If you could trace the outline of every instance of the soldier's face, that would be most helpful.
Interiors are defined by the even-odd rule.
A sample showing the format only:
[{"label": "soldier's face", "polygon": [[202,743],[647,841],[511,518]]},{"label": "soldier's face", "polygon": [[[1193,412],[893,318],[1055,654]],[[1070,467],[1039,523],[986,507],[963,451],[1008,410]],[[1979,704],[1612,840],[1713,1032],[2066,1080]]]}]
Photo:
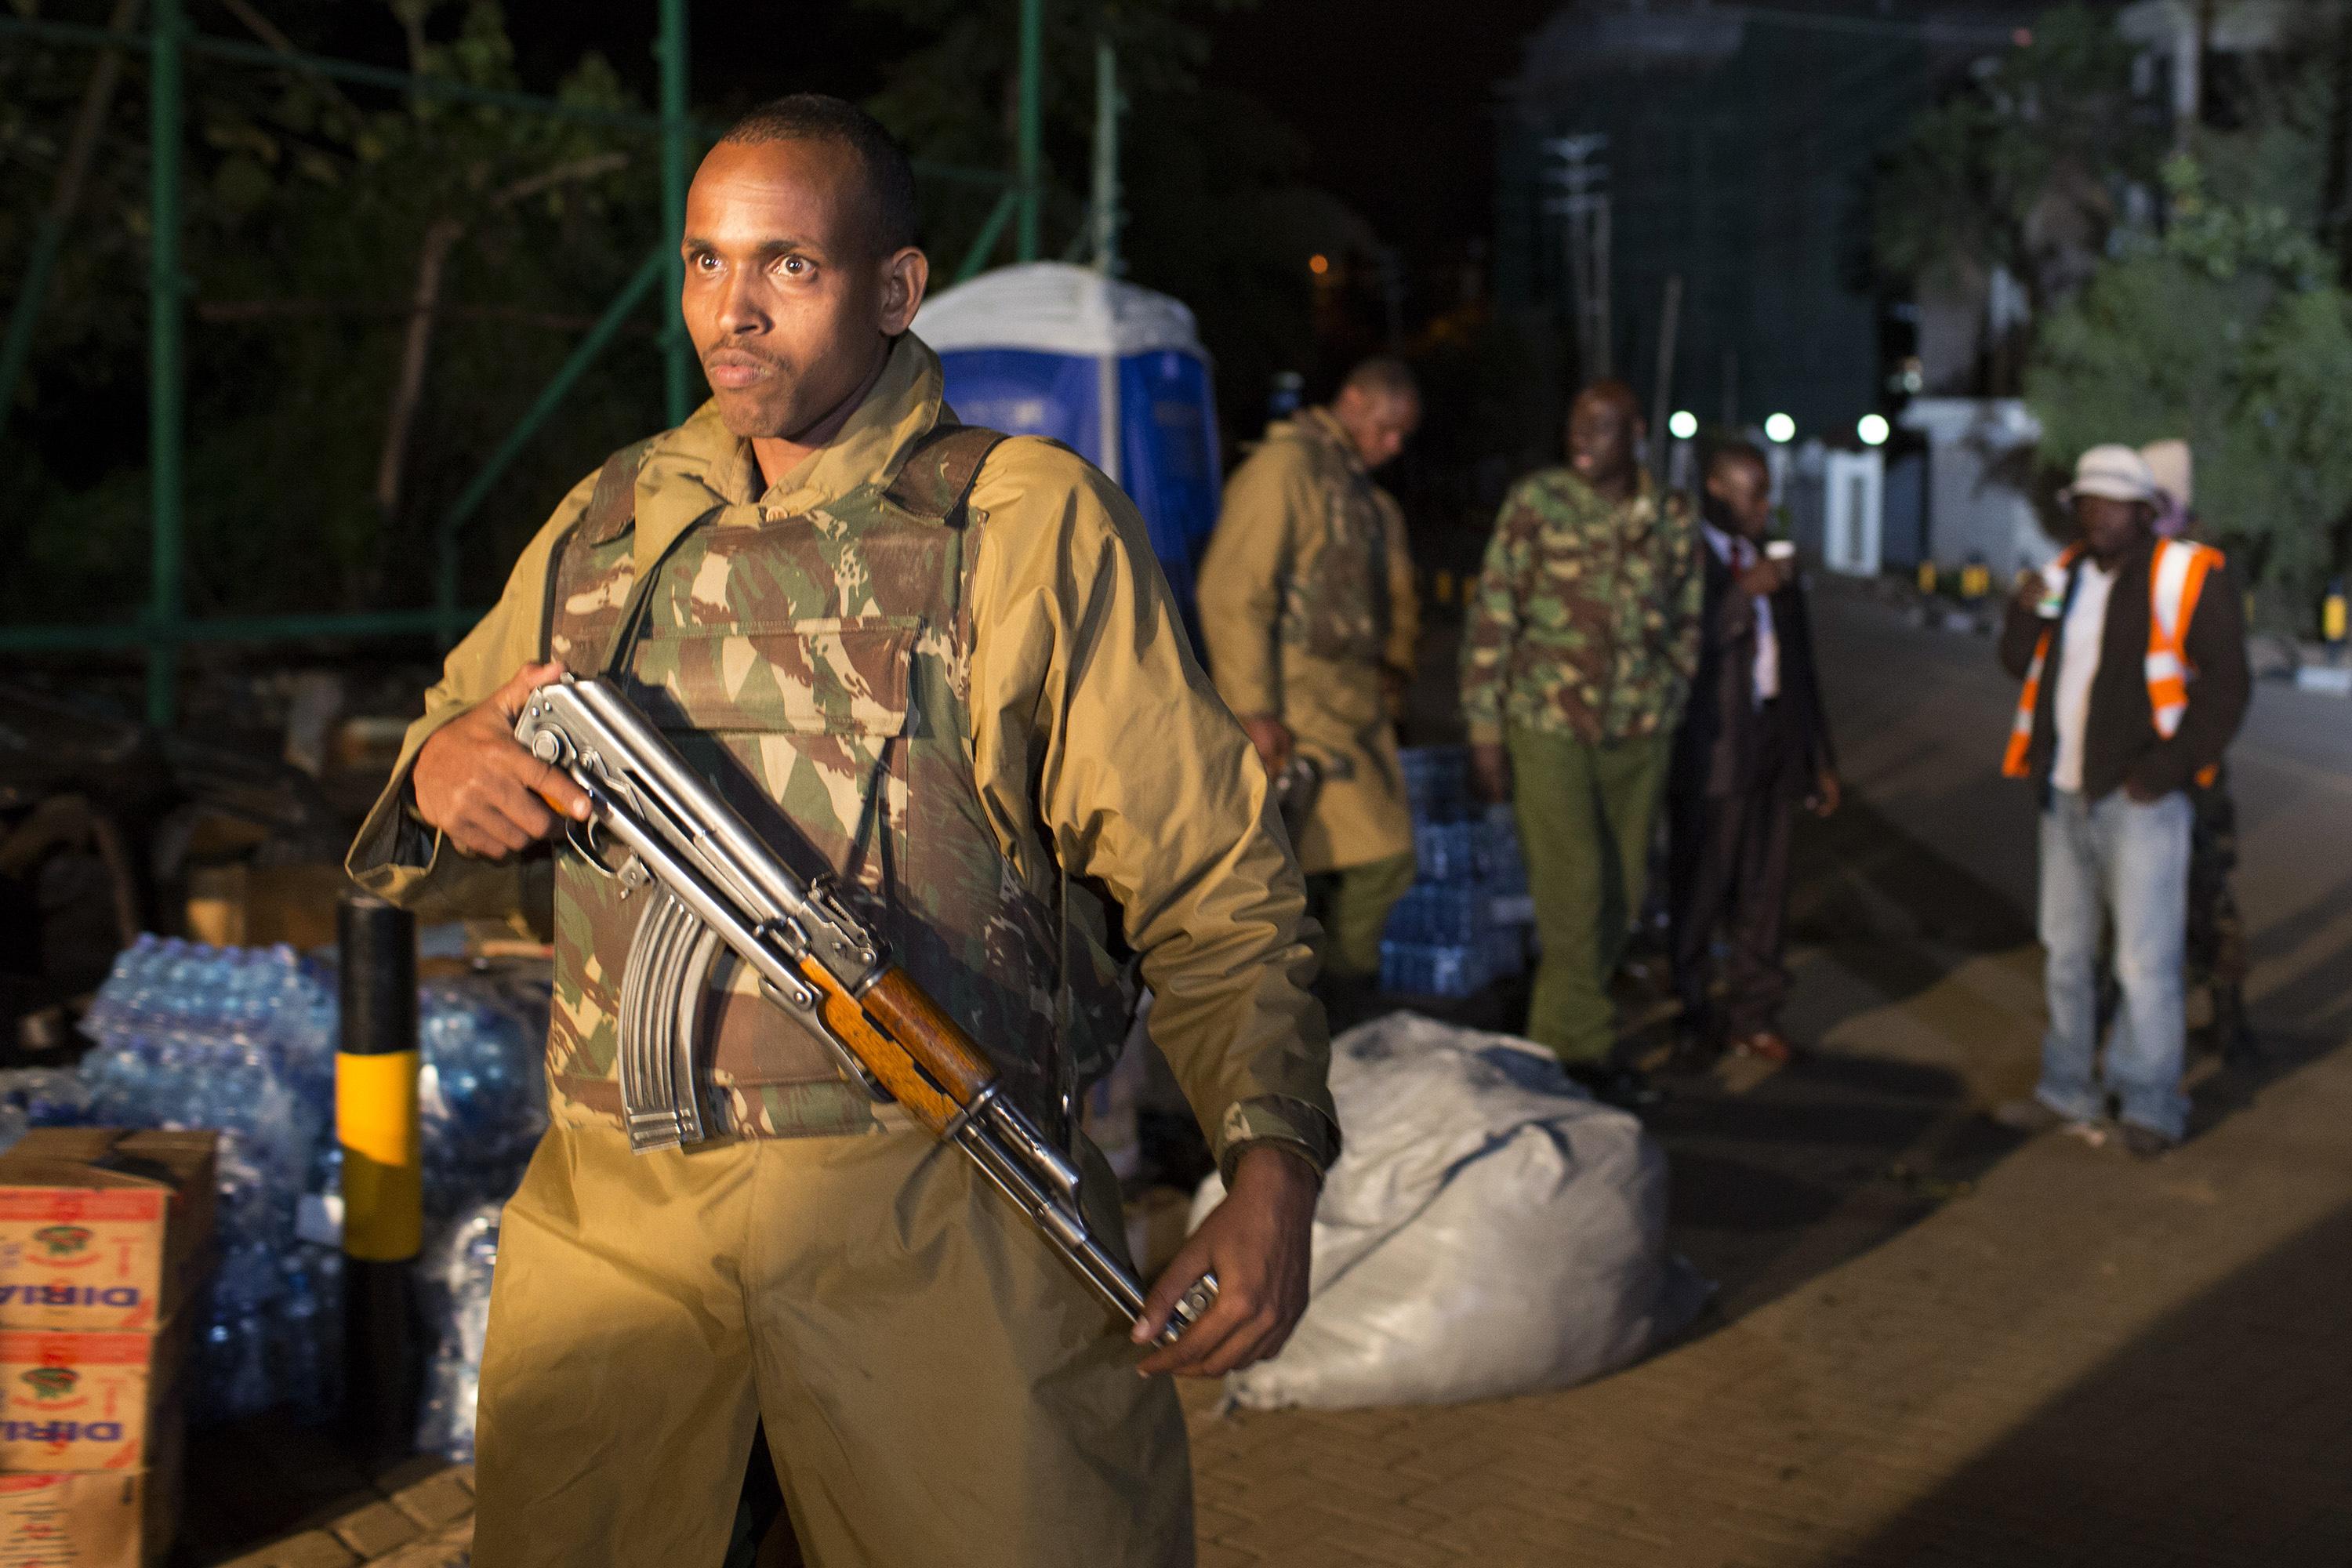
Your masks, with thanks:
[{"label": "soldier's face", "polygon": [[1607,483],[1622,478],[1633,469],[1640,422],[1614,397],[1587,395],[1579,397],[1572,406],[1566,437],[1570,467],[1588,483]]},{"label": "soldier's face", "polygon": [[748,144],[720,143],[707,156],[688,192],[682,314],[727,426],[737,437],[795,439],[822,424],[867,384],[896,334],[906,330],[920,302],[929,271],[922,251],[911,247],[885,253],[877,242],[860,162],[852,150],[828,142],[792,140]]},{"label": "soldier's face", "polygon": [[1367,391],[1358,387],[1344,387],[1333,404],[1333,414],[1349,435],[1367,469],[1377,469],[1395,458],[1419,426],[1422,413],[1418,397]]}]

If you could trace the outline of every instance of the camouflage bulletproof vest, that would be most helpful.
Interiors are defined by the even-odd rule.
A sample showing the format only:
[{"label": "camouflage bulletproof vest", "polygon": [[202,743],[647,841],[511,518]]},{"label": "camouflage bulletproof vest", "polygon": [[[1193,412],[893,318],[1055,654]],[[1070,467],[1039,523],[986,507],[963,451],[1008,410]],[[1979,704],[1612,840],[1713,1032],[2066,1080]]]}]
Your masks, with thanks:
[{"label": "camouflage bulletproof vest", "polygon": [[[1050,1128],[1078,1089],[1108,1068],[1128,1002],[1099,942],[1103,912],[1086,888],[1064,881],[1055,899],[1031,892],[999,848],[977,787],[969,735],[970,574],[985,520],[964,501],[996,433],[948,425],[926,438],[888,489],[873,482],[809,515],[764,521],[752,507],[716,508],[683,532],[637,592],[632,521],[635,480],[650,442],[623,450],[605,465],[581,523],[557,546],[548,584],[547,650],[574,670],[607,669],[782,859],[803,876],[834,875],[859,915],[877,922],[904,967],[967,1029],[1001,1070],[1007,1091]],[[713,974],[702,1057],[737,1136],[839,1135],[877,1126],[868,1097],[843,1078],[829,1047],[758,991],[730,954]],[[558,1115],[618,1120],[616,1017],[629,944],[644,904],[566,844],[558,847],[555,890],[555,999],[548,1050]]]},{"label": "camouflage bulletproof vest", "polygon": [[1302,529],[1295,525],[1285,566],[1278,637],[1282,644],[1317,658],[1377,664],[1383,657],[1389,626],[1388,516],[1371,479],[1337,447],[1331,435],[1303,415],[1291,426],[1291,437],[1307,447],[1322,505],[1322,517]]}]

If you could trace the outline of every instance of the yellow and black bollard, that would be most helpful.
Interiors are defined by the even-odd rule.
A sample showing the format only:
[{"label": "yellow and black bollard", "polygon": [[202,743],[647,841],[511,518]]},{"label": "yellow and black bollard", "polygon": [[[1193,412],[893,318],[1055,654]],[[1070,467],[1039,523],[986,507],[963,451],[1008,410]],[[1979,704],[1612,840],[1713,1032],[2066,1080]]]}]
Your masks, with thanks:
[{"label": "yellow and black bollard", "polygon": [[1933,596],[1937,591],[1939,577],[1937,564],[1932,560],[1923,560],[1917,564],[1916,577],[1917,589],[1922,595]]},{"label": "yellow and black bollard", "polygon": [[372,1455],[404,1455],[413,1445],[422,1369],[411,1272],[423,1239],[415,921],[413,915],[374,896],[352,890],[339,905],[341,1032],[336,1075],[337,1136],[341,1149],[345,1315],[344,1378],[346,1416],[352,1434]]},{"label": "yellow and black bollard", "polygon": [[2339,577],[2329,584],[2322,606],[2322,640],[2334,650],[2340,662],[2347,636],[2347,606],[2346,584]]}]

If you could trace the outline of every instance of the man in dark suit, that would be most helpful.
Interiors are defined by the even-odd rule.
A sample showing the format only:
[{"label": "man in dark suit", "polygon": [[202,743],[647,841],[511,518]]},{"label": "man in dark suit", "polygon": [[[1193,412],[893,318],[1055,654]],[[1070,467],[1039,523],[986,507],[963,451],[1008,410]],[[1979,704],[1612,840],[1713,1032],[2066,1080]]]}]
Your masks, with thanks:
[{"label": "man in dark suit", "polygon": [[[1778,1025],[1789,982],[1781,956],[1792,822],[1801,805],[1826,816],[1841,796],[1830,735],[1816,674],[1806,604],[1790,548],[1765,541],[1771,516],[1769,470],[1762,452],[1743,441],[1716,447],[1706,462],[1703,503],[1705,589],[1700,660],[1668,776],[1673,964],[1683,1008],[1682,1055],[1701,1059],[1725,1048],[1781,1063],[1792,1053]],[[1716,1000],[1714,942],[1720,927],[1729,941],[1724,996]]]}]

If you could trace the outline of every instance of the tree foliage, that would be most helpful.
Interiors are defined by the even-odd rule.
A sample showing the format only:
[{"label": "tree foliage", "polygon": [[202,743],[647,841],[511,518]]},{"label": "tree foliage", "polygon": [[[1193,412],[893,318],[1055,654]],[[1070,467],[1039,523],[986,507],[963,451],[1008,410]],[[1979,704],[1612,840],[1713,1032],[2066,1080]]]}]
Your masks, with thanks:
[{"label": "tree foliage", "polygon": [[1873,253],[1881,268],[1898,279],[1974,292],[1997,268],[2018,280],[2037,310],[2078,281],[2081,258],[2097,255],[2122,213],[2121,192],[2131,183],[2153,178],[2163,139],[2150,105],[2132,92],[2133,47],[2116,33],[2111,14],[2074,4],[2036,18],[2029,45],[1988,58],[1963,89],[1921,112],[1880,171],[1873,191]]},{"label": "tree foliage", "polygon": [[2336,284],[2328,254],[2283,205],[2214,200],[2196,163],[2183,157],[2167,168],[2171,221],[2161,237],[2141,237],[2103,266],[2080,295],[2041,326],[2025,393],[2042,426],[2044,457],[2059,464],[2095,443],[2186,437],[2196,457],[2197,507],[2211,533],[2238,553],[2241,571],[2267,590],[2272,614],[2300,626],[2313,616],[2326,578],[2342,568],[2352,500],[2352,298]]},{"label": "tree foliage", "polygon": [[[639,133],[514,110],[340,88],[299,69],[236,65],[191,58],[183,243],[186,278],[188,604],[195,614],[414,605],[428,597],[437,521],[643,255],[658,225],[654,144]],[[124,615],[142,596],[149,529],[144,422],[148,172],[144,57],[131,56],[37,341],[37,356],[0,451],[0,547],[24,568],[1,574],[0,606],[16,619]],[[650,310],[499,488],[467,552],[469,594],[478,599],[556,496],[599,458],[659,418]],[[27,253],[90,54],[0,41],[0,256]],[[482,87],[522,89],[496,0],[391,0],[411,71]],[[394,505],[375,494],[425,255],[437,246],[445,263]],[[606,62],[584,55],[558,87],[560,96],[585,107],[632,108]]]}]

